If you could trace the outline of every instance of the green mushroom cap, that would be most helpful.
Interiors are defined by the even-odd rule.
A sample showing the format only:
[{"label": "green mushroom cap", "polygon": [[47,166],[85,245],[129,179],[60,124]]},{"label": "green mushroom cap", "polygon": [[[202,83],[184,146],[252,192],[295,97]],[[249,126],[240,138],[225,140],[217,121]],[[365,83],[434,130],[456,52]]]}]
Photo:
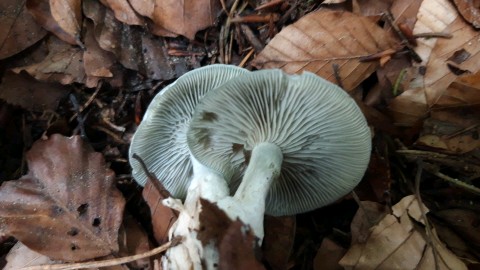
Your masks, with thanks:
[{"label": "green mushroom cap", "polygon": [[339,87],[309,72],[299,75],[288,75],[279,70],[260,70],[231,80],[207,94],[195,110],[188,133],[188,144],[193,155],[203,164],[220,172],[228,179],[239,170],[256,164],[248,164],[252,149],[257,145],[263,142],[273,143],[281,149],[283,160],[280,175],[271,185],[266,201],[266,213],[272,215],[288,215],[309,211],[333,202],[353,189],[361,179],[368,165],[371,148],[370,130],[362,113],[352,98]]},{"label": "green mushroom cap", "polygon": [[153,172],[167,190],[176,198],[184,199],[193,174],[186,134],[195,107],[207,92],[240,75],[248,73],[246,69],[228,65],[217,64],[196,69],[185,74],[161,91],[151,102],[139,126],[132,139],[129,151],[129,159],[132,170],[132,174],[137,183],[143,186],[147,180],[145,173],[137,160],[132,158],[134,152],[144,161],[149,171]]}]

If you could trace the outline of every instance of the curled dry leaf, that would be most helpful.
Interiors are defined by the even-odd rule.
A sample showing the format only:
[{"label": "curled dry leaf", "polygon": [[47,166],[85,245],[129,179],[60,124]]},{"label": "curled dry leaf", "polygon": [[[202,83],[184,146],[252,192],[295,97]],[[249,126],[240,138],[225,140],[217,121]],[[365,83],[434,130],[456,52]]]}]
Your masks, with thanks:
[{"label": "curled dry leaf", "polygon": [[118,232],[122,219],[125,200],[115,186],[115,178],[113,172],[107,168],[104,160],[101,154],[93,151],[90,146],[85,144],[79,136],[69,138],[58,135],[52,135],[48,140],[35,142],[32,148],[26,155],[30,173],[17,180],[4,182],[0,188],[0,234],[12,235],[31,249],[56,260],[78,261],[90,259],[111,254],[119,250],[118,239]]},{"label": "curled dry leaf", "polygon": [[102,4],[103,4],[111,9],[114,13],[116,19],[120,21],[129,25],[142,25],[144,24],[144,20],[139,16],[137,14],[132,8],[130,4],[129,4],[127,0],[101,0]]},{"label": "curled dry leaf", "polygon": [[[342,259],[339,264],[348,269],[388,269],[392,268],[399,269],[451,269],[466,270],[467,268],[464,263],[446,248],[440,241],[432,229],[433,235],[428,235],[431,245],[423,238],[426,233],[424,228],[415,224],[412,219],[421,224],[425,222],[422,217],[422,211],[429,211],[425,206],[421,207],[413,194],[404,198],[392,208],[392,214],[387,214],[375,225],[368,230],[368,234],[361,236],[355,232],[352,226],[352,244],[346,255]],[[356,215],[363,211],[361,207]],[[436,252],[435,257],[433,252]]]},{"label": "curled dry leaf", "polygon": [[304,71],[310,71],[328,80],[336,82],[334,70],[334,65],[339,65],[338,74],[344,87],[348,91],[356,87],[375,70],[378,65],[377,61],[365,62],[360,62],[360,58],[384,51],[395,47],[395,41],[391,35],[367,18],[351,13],[323,9],[308,14],[293,24],[285,28],[272,39],[261,53],[251,63],[258,68],[280,68],[288,73],[300,73]]},{"label": "curled dry leaf", "polygon": [[172,226],[177,219],[178,215],[170,208],[164,205],[162,202],[164,199],[168,198],[168,195],[162,194],[162,190],[168,193],[163,187],[160,182],[156,183],[159,185],[153,185],[152,181],[148,180],[143,190],[142,195],[148,205],[149,206],[152,220],[152,224],[154,236],[156,240],[160,245],[164,243],[168,242],[169,232],[170,227]]},{"label": "curled dry leaf", "polygon": [[480,68],[480,33],[476,31],[460,17],[451,3],[447,0],[424,0],[419,11],[414,29],[414,34],[424,33],[441,32],[447,33],[453,36],[451,39],[419,39],[416,51],[423,60],[422,65],[424,65],[426,70],[424,76],[419,76],[422,85],[425,89],[425,93],[428,105],[431,106],[435,105],[446,90],[446,87],[452,83],[460,74],[467,73],[476,73]]},{"label": "curled dry leaf", "polygon": [[52,12],[50,4],[48,0],[26,0],[25,5],[27,9],[31,14],[37,23],[55,35],[62,40],[72,45],[79,44],[80,40],[78,39],[79,35],[79,31],[74,35],[73,35],[62,28],[52,15]]},{"label": "curled dry leaf", "polygon": [[2,16],[0,16],[0,25],[3,25],[0,29],[0,60],[11,56],[29,47],[44,37],[47,32],[39,25],[34,21],[32,15],[25,9],[25,0],[21,1],[15,0],[5,0],[0,2],[0,9],[2,12]]},{"label": "curled dry leaf", "polygon": [[[115,18],[112,11],[106,8],[97,1],[93,0],[84,0],[83,5],[84,15],[94,21],[94,28],[95,38],[100,48],[115,55],[117,61],[126,68],[138,71],[148,78],[156,80],[167,80],[181,75],[176,73],[173,62],[169,60],[165,44],[163,39],[154,37],[143,32],[138,28],[123,24]],[[185,60],[179,59],[176,64],[177,67],[186,66]]]},{"label": "curled dry leaf", "polygon": [[193,40],[197,31],[201,30],[213,25],[221,9],[220,1],[214,0],[184,0],[180,1],[176,0],[130,0],[129,2],[136,12],[151,19],[156,27],[152,31],[153,33],[164,36],[171,36],[182,35]]},{"label": "curled dry leaf", "polygon": [[20,67],[12,69],[13,72],[18,73],[25,71],[38,80],[52,82],[58,82],[62,84],[70,84],[74,82],[83,83],[86,77],[83,62],[83,50],[77,47],[74,47],[51,36],[48,42],[49,53],[41,62],[24,67]]},{"label": "curled dry leaf", "polygon": [[455,5],[456,5],[459,12],[465,20],[472,24],[476,29],[480,28],[480,12],[477,1],[467,0],[454,0]]},{"label": "curled dry leaf", "polygon": [[39,82],[27,74],[18,74],[9,71],[4,74],[0,86],[0,98],[10,104],[20,106],[25,109],[33,111],[42,112],[46,110],[50,110],[54,111],[57,107],[61,99],[66,96],[70,88],[57,84]]},{"label": "curled dry leaf", "polygon": [[49,0],[51,14],[53,18],[57,23],[60,28],[62,29],[74,39],[78,45],[82,45],[80,40],[80,36],[82,21],[81,0]]}]

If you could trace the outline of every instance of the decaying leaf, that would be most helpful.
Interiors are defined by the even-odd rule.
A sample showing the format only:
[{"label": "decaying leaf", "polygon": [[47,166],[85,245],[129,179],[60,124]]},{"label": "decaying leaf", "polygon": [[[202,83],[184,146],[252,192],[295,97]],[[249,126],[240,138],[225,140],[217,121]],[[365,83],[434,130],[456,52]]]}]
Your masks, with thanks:
[{"label": "decaying leaf", "polygon": [[[142,195],[146,202],[149,206],[152,220],[152,224],[155,240],[160,244],[168,242],[168,233],[170,228],[174,223],[177,219],[178,215],[170,208],[162,204],[162,201],[168,197],[160,192],[157,187],[153,185],[151,181],[147,181],[147,182],[143,190]],[[158,182],[160,189],[167,191],[162,187],[160,182]]]},{"label": "decaying leaf", "polygon": [[427,105],[432,106],[436,104],[445,91],[447,86],[455,80],[457,76],[466,73],[476,73],[480,68],[480,34],[476,31],[459,16],[456,10],[450,2],[446,0],[424,0],[421,6],[417,18],[418,19],[413,30],[414,34],[425,33],[435,33],[444,32],[452,35],[452,39],[443,39],[439,38],[423,39],[418,39],[418,45],[415,50],[423,60],[421,65],[425,65],[425,72],[424,76],[417,76],[425,90]]},{"label": "decaying leaf", "polygon": [[25,67],[20,67],[12,69],[15,73],[20,73],[21,71],[25,71],[38,80],[52,82],[59,82],[62,84],[70,84],[74,82],[83,83],[86,77],[83,62],[83,50],[65,43],[51,36],[48,43],[49,53],[41,62]]},{"label": "decaying leaf", "polygon": [[[79,30],[71,32],[66,31],[52,15],[52,11],[51,6],[49,0],[26,0],[26,7],[33,17],[37,23],[55,35],[62,40],[72,45],[81,44],[79,38]],[[71,18],[66,21],[62,21],[63,26],[69,26],[67,21],[71,21]],[[58,20],[62,20],[61,15],[56,14]],[[66,13],[62,15],[68,16]],[[54,12],[58,12],[58,10]]]},{"label": "decaying leaf", "polygon": [[456,107],[462,107],[467,106],[480,105],[480,72],[476,72],[475,74],[460,76],[453,82],[449,86],[443,93],[439,98],[437,102],[433,107],[435,108]]},{"label": "decaying leaf", "polygon": [[[467,268],[464,263],[446,248],[440,241],[432,229],[433,235],[426,234],[425,229],[419,225],[425,222],[422,215],[422,211],[429,211],[425,206],[421,207],[413,194],[404,198],[392,208],[392,214],[387,214],[374,226],[369,229],[368,234],[361,237],[357,235],[352,226],[352,244],[346,255],[341,259],[340,264],[347,269],[453,269],[466,270]],[[429,236],[430,244],[424,239]],[[360,208],[357,214],[363,210]]]},{"label": "decaying leaf", "polygon": [[213,25],[221,9],[220,1],[212,0],[184,0],[180,1],[176,0],[130,0],[129,2],[136,12],[151,19],[154,23],[154,29],[151,29],[152,33],[164,36],[171,36],[182,35],[193,40],[196,32]]},{"label": "decaying leaf", "polygon": [[476,29],[480,28],[480,12],[479,7],[477,2],[475,6],[476,1],[470,0],[454,0],[455,5],[456,5],[459,12],[465,20],[472,24]]},{"label": "decaying leaf", "polygon": [[238,220],[231,223],[228,228],[224,233],[224,235],[219,245],[219,269],[223,269],[240,270],[244,269],[255,270],[265,270],[265,268],[255,257],[253,248],[255,241],[255,237],[251,231],[244,229],[245,225],[240,221]]},{"label": "decaying leaf", "polygon": [[16,0],[0,1],[0,9],[2,12],[2,16],[0,16],[0,36],[0,60],[11,56],[29,47],[44,37],[47,32],[39,25],[34,21],[31,15],[25,8],[25,0],[21,1]]},{"label": "decaying leaf", "polygon": [[339,260],[343,257],[346,252],[346,250],[328,238],[324,238],[320,247],[315,257],[314,262],[314,270],[322,270],[326,269],[331,270],[342,270],[343,268],[338,264]]},{"label": "decaying leaf", "polygon": [[81,45],[80,38],[81,27],[82,23],[81,0],[49,0],[50,7],[50,11],[53,18],[57,23],[59,27],[72,37],[76,42],[76,44]]},{"label": "decaying leaf", "polygon": [[262,244],[262,249],[265,260],[272,269],[288,269],[288,264],[295,237],[296,225],[296,220],[295,216],[287,216],[281,217],[265,216],[264,221],[265,235]]},{"label": "decaying leaf", "polygon": [[424,90],[421,88],[414,88],[405,91],[400,95],[395,98],[389,105],[389,109],[393,115],[397,126],[412,126],[418,124],[419,122],[427,117],[429,111],[426,100]]},{"label": "decaying leaf", "polygon": [[[107,9],[97,1],[93,0],[84,0],[83,5],[83,9],[86,17],[90,18],[94,23],[94,28],[95,38],[100,48],[115,55],[117,61],[126,68],[138,71],[149,79],[160,80],[167,80],[182,75],[176,72],[175,65],[169,58],[165,46],[164,40],[153,36],[143,32],[139,29],[122,23],[116,19],[111,10]],[[186,62],[182,59],[178,59],[176,66],[186,66]]]},{"label": "decaying leaf", "polygon": [[310,71],[328,80],[336,82],[334,65],[338,65],[338,74],[342,84],[347,91],[351,90],[357,86],[374,71],[378,65],[377,61],[360,62],[360,58],[384,51],[395,47],[395,41],[392,36],[367,18],[348,12],[333,11],[324,9],[307,14],[295,23],[285,28],[272,39],[265,48],[254,60],[252,64],[258,68],[280,68],[288,73],[300,73],[304,71]]},{"label": "decaying leaf", "polygon": [[423,129],[421,136],[417,139],[416,144],[423,147],[435,148],[438,151],[449,153],[460,154],[470,152],[480,147],[480,140],[478,134],[480,134],[480,114],[477,107],[466,107],[464,108],[460,108],[447,110],[433,111],[430,117],[424,121]]},{"label": "decaying leaf", "polygon": [[127,0],[101,0],[102,4],[109,7],[114,13],[116,19],[120,21],[129,25],[142,25],[145,23],[143,19],[133,10],[131,6],[128,2]]},{"label": "decaying leaf", "polygon": [[65,97],[69,90],[68,87],[57,84],[47,83],[37,81],[27,74],[16,74],[12,72],[5,72],[0,85],[0,98],[10,104],[20,106],[25,109],[33,111],[41,112],[45,110],[56,110],[60,100]]},{"label": "decaying leaf", "polygon": [[36,142],[26,156],[29,167],[29,173],[18,180],[4,182],[0,188],[0,234],[12,235],[31,249],[56,260],[78,261],[90,259],[111,254],[119,250],[118,239],[118,231],[122,220],[125,201],[121,194],[115,187],[115,178],[113,172],[107,168],[104,160],[101,154],[95,152],[77,136],[69,138],[58,135],[52,135],[48,140]]},{"label": "decaying leaf", "polygon": [[56,261],[52,260],[46,256],[38,253],[30,249],[26,246],[20,242],[17,242],[14,246],[9,252],[6,257],[7,264],[4,266],[3,270],[17,270],[26,267],[39,265],[52,264],[56,263]]}]

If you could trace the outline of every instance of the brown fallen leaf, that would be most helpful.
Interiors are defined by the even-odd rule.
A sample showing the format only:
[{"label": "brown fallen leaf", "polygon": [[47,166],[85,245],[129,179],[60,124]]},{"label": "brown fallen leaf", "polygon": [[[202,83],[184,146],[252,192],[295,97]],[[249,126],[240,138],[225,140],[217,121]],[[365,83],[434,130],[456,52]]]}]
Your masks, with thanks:
[{"label": "brown fallen leaf", "polygon": [[131,25],[142,25],[145,23],[142,17],[141,17],[133,10],[131,6],[127,0],[100,0],[101,3],[106,6],[110,8],[114,13],[116,19],[126,24]]},{"label": "brown fallen leaf", "polygon": [[8,71],[3,76],[0,86],[0,98],[10,104],[20,106],[25,109],[38,112],[42,112],[46,110],[50,110],[54,111],[57,107],[61,99],[67,95],[70,90],[68,87],[58,84],[48,83],[37,81],[29,75],[24,73],[18,74]]},{"label": "brown fallen leaf", "polygon": [[130,5],[140,14],[151,19],[156,27],[156,29],[152,29],[152,33],[164,36],[171,36],[182,35],[193,41],[197,31],[204,29],[213,25],[221,9],[220,1],[212,0],[185,0],[181,1],[173,0],[129,0]]},{"label": "brown fallen leaf", "polygon": [[53,18],[57,23],[60,28],[62,29],[74,39],[78,45],[82,46],[82,42],[80,41],[80,37],[82,21],[81,0],[49,0],[50,7],[50,11]]},{"label": "brown fallen leaf", "polygon": [[468,24],[464,20],[458,13],[452,4],[447,0],[424,0],[417,16],[418,19],[413,30],[413,34],[428,33],[437,33],[441,32],[450,34],[454,37],[450,39],[440,38],[418,39],[418,45],[415,49],[418,54],[424,61],[420,64],[424,66],[425,72],[424,76],[418,76],[418,79],[413,82],[413,84],[420,83],[420,86],[425,88],[425,94],[428,106],[433,106],[438,102],[440,97],[445,93],[447,87],[457,78],[459,74],[468,73],[477,73],[480,69],[480,43],[477,42],[480,37],[480,33],[476,31]]},{"label": "brown fallen leaf", "polygon": [[[385,215],[377,224],[372,227],[362,236],[356,233],[352,226],[352,244],[346,255],[341,259],[340,263],[344,268],[351,269],[450,269],[467,270],[465,264],[450,251],[440,241],[432,229],[432,235],[425,236],[425,228],[417,224],[424,224],[423,216],[419,204],[414,195],[411,195],[404,198],[392,208],[392,214]],[[429,237],[431,245],[426,241],[424,237]],[[424,211],[428,211],[427,207],[423,206]],[[361,212],[363,208],[360,208],[357,214]]]},{"label": "brown fallen leaf", "polygon": [[41,62],[23,67],[19,67],[12,69],[13,72],[18,73],[25,71],[38,80],[52,82],[58,82],[62,84],[70,84],[74,82],[83,83],[85,82],[86,76],[83,63],[83,50],[77,47],[72,46],[52,36],[51,35],[48,41],[49,54]]},{"label": "brown fallen leaf", "polygon": [[[163,205],[162,201],[168,197],[161,193],[152,183],[153,182],[148,180],[142,192],[142,195],[149,207],[152,220],[152,224],[154,236],[159,245],[168,242],[169,232],[170,228],[174,223],[177,220],[178,214],[168,207]],[[159,187],[165,191],[167,191],[163,187]],[[162,183],[158,182],[159,186]]]},{"label": "brown fallen leaf", "polygon": [[389,103],[389,109],[392,115],[395,120],[395,124],[398,126],[410,127],[411,126],[418,125],[424,119],[428,116],[429,110],[426,99],[424,89],[422,88],[413,88],[405,91],[394,99]]},{"label": "brown fallen leaf", "polygon": [[480,132],[480,115],[478,112],[478,107],[472,106],[474,107],[466,107],[459,109],[454,109],[434,111],[432,112],[430,117],[424,121],[423,129],[421,134],[415,143],[419,146],[433,148],[439,151],[456,154],[460,154],[470,152],[480,147],[480,139],[477,137]]},{"label": "brown fallen leaf", "polygon": [[78,261],[90,259],[115,253],[119,250],[118,239],[118,232],[122,219],[125,200],[115,186],[115,178],[113,172],[106,167],[105,162],[101,154],[93,151],[90,146],[85,144],[79,136],[69,138],[58,135],[52,135],[48,140],[35,142],[32,148],[26,155],[30,173],[17,180],[4,182],[0,188],[0,234],[5,234],[13,236],[31,249],[56,260]]},{"label": "brown fallen leaf", "polygon": [[318,250],[316,255],[314,259],[314,263],[313,270],[341,270],[343,269],[338,263],[345,254],[346,250],[328,238],[324,238],[319,249]]},{"label": "brown fallen leaf", "polygon": [[378,64],[376,61],[360,62],[359,58],[364,57],[390,49],[395,48],[395,41],[391,34],[382,29],[369,19],[349,12],[322,9],[318,11],[310,13],[291,25],[286,27],[271,40],[260,54],[253,60],[252,65],[260,69],[273,68],[280,68],[288,73],[300,73],[304,71],[310,71],[332,82],[336,82],[333,65],[339,65],[338,74],[344,87],[348,91],[353,89],[377,69]]},{"label": "brown fallen leaf", "polygon": [[437,102],[433,107],[435,108],[456,107],[471,106],[476,105],[480,105],[480,72],[475,72],[477,73],[460,76],[453,82],[452,82],[439,98]]},{"label": "brown fallen leaf", "polygon": [[454,0],[455,5],[456,5],[459,12],[465,20],[472,24],[476,29],[480,28],[480,12],[478,4],[476,1],[468,0]]},{"label": "brown fallen leaf", "polygon": [[245,269],[254,270],[265,270],[265,268],[255,257],[254,250],[253,248],[256,240],[254,234],[249,230],[245,230],[245,226],[241,221],[237,220],[230,224],[225,232],[219,245],[219,261],[218,270],[241,270]]},{"label": "brown fallen leaf", "polygon": [[30,249],[26,246],[20,242],[17,242],[12,248],[9,252],[6,257],[7,264],[4,266],[3,270],[17,270],[26,267],[40,265],[50,265],[59,262],[52,260],[46,256],[38,253]]},{"label": "brown fallen leaf", "polygon": [[11,56],[29,47],[44,37],[47,33],[41,26],[36,23],[31,15],[25,7],[25,0],[21,1],[15,0],[5,0],[0,2],[0,9],[2,12],[2,16],[0,16],[0,23],[2,26],[0,29],[0,60]]},{"label": "brown fallen leaf", "polygon": [[26,0],[25,5],[27,9],[31,14],[37,23],[47,30],[55,35],[62,40],[72,45],[79,44],[80,41],[77,36],[73,36],[62,28],[52,15],[52,12],[50,4],[48,0]]},{"label": "brown fallen leaf", "polygon": [[[165,80],[172,79],[181,75],[180,71],[177,72],[175,67],[186,67],[188,63],[183,59],[179,58],[176,64],[171,61],[168,56],[164,40],[153,36],[143,32],[137,27],[133,27],[124,24],[117,20],[112,11],[108,9],[97,1],[93,0],[84,0],[83,5],[83,9],[85,16],[94,21],[94,28],[95,38],[100,48],[115,55],[117,61],[123,66],[128,69],[135,70],[142,74],[149,79],[158,80]],[[177,69],[182,71],[182,68]]]},{"label": "brown fallen leaf", "polygon": [[288,264],[292,250],[295,238],[296,224],[296,220],[295,216],[287,216],[281,217],[265,216],[264,221],[265,235],[262,244],[262,248],[264,259],[272,269],[276,269],[280,270],[284,269],[288,269]]}]

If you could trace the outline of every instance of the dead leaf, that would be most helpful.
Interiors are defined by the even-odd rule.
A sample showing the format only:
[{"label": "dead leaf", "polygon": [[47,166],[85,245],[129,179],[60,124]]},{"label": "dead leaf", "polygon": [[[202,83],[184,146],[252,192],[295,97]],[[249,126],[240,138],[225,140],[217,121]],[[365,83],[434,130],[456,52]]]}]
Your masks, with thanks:
[{"label": "dead leaf", "polygon": [[25,71],[38,80],[52,82],[58,82],[62,84],[70,84],[74,82],[84,83],[86,77],[83,62],[83,52],[79,47],[74,47],[51,36],[48,43],[49,53],[41,62],[25,67],[20,67],[12,69],[15,73],[20,73],[21,71]]},{"label": "dead leaf", "polygon": [[256,260],[253,247],[255,242],[255,237],[250,230],[245,230],[245,225],[240,221],[238,220],[231,223],[228,228],[224,233],[224,235],[219,245],[219,262],[218,269],[231,270],[240,270],[244,269],[255,270],[265,270],[265,267],[260,262]]},{"label": "dead leaf", "polygon": [[[425,33],[435,33],[442,32],[450,34],[454,37],[450,39],[432,38],[418,40],[418,45],[415,49],[417,53],[424,61],[420,64],[425,66],[425,73],[423,77],[419,76],[417,80],[412,83],[420,83],[425,89],[426,100],[428,105],[432,106],[436,104],[441,96],[445,93],[446,87],[454,81],[460,73],[476,73],[480,68],[480,43],[478,42],[480,34],[464,21],[458,14],[456,10],[448,0],[424,0],[421,6],[417,18],[418,19],[413,30],[414,34]],[[451,61],[463,50],[467,56],[459,62]]]},{"label": "dead leaf", "polygon": [[449,86],[445,91],[439,98],[437,102],[433,107],[435,108],[456,107],[471,106],[476,105],[480,105],[480,72],[470,75],[460,76],[453,82]]},{"label": "dead leaf", "polygon": [[10,104],[20,106],[23,108],[31,111],[42,112],[46,110],[50,110],[54,111],[57,107],[61,99],[67,95],[69,88],[58,84],[39,82],[27,74],[22,73],[20,74],[16,74],[12,72],[5,72],[0,85],[0,98]]},{"label": "dead leaf", "polygon": [[197,31],[204,29],[213,25],[221,9],[220,1],[212,0],[185,0],[181,1],[175,0],[128,0],[135,11],[142,15],[151,19],[157,28],[153,33],[165,36],[171,36],[182,35],[193,41]]},{"label": "dead leaf", "polygon": [[[432,245],[429,245],[424,238],[425,233],[425,229],[412,221],[423,223],[422,211],[414,195],[411,195],[404,198],[392,208],[392,214],[387,214],[374,226],[369,229],[367,234],[360,237],[354,231],[352,226],[352,244],[346,255],[340,260],[340,265],[348,269],[459,269],[467,269],[464,263],[446,248],[440,241],[433,230],[433,235],[429,235]],[[428,211],[427,207],[421,206],[426,211]],[[363,208],[360,208],[357,214],[361,212]],[[435,258],[433,252],[437,252]]]},{"label": "dead leaf", "polygon": [[316,270],[341,270],[343,269],[338,263],[343,256],[346,252],[346,250],[328,238],[324,238],[314,260],[314,264],[313,269]]},{"label": "dead leaf", "polygon": [[0,60],[9,57],[18,53],[29,47],[44,37],[47,33],[41,26],[36,23],[31,15],[25,7],[25,1],[11,0],[9,1],[5,0],[0,2],[0,9],[2,12],[2,16],[0,16],[0,23],[2,26],[0,29]]},{"label": "dead leaf", "polygon": [[131,25],[142,25],[145,23],[142,17],[138,16],[136,12],[133,10],[131,6],[127,0],[100,0],[100,2],[111,9],[114,13],[116,19],[126,24]]},{"label": "dead leaf", "polygon": [[172,79],[179,76],[184,73],[176,72],[175,66],[180,67],[188,65],[184,59],[178,58],[176,64],[169,60],[165,43],[163,39],[154,37],[141,31],[137,28],[123,24],[115,18],[112,11],[107,9],[97,1],[93,0],[83,0],[83,9],[86,17],[90,18],[94,23],[94,28],[95,38],[99,46],[104,50],[114,54],[117,61],[121,63],[125,68],[137,71],[150,79],[157,80],[165,80]]},{"label": "dead leaf", "polygon": [[9,252],[6,257],[7,264],[4,266],[3,270],[16,270],[20,269],[24,267],[40,265],[50,265],[59,262],[52,260],[46,256],[38,253],[30,249],[26,246],[20,242],[17,242]]},{"label": "dead leaf", "polygon": [[478,3],[475,2],[477,1],[467,0],[454,0],[455,5],[456,5],[459,12],[465,20],[472,24],[476,29],[480,28],[480,11],[478,7]]},{"label": "dead leaf", "polygon": [[225,234],[230,227],[233,222],[225,213],[224,211],[218,208],[216,204],[212,203],[207,200],[200,198],[201,210],[199,217],[200,225],[197,237],[201,242],[203,246],[207,245],[211,242],[220,243]]},{"label": "dead leaf", "polygon": [[428,108],[426,99],[424,89],[420,88],[415,88],[407,90],[390,102],[389,107],[390,112],[391,111],[392,115],[395,120],[395,124],[399,126],[409,127],[417,124],[428,116],[429,109]]},{"label": "dead leaf", "polygon": [[296,220],[295,216],[287,216],[281,217],[265,216],[264,221],[265,235],[262,244],[262,248],[264,259],[272,269],[276,269],[280,270],[284,269],[288,269],[288,264],[292,250],[295,238],[296,224]]},{"label": "dead leaf", "polygon": [[68,34],[77,42],[75,43],[83,47],[80,40],[80,36],[82,21],[81,0],[49,0],[50,7],[50,11],[54,20],[56,21],[60,28],[64,30]]},{"label": "dead leaf", "polygon": [[[120,249],[119,256],[122,257],[145,253],[152,249],[150,247],[150,242],[146,232],[137,222],[132,216],[127,214],[123,221],[123,225],[119,233],[120,242]],[[150,258],[145,258],[129,263],[136,269],[150,269]]]},{"label": "dead leaf", "polygon": [[478,136],[480,133],[480,115],[477,107],[466,107],[461,109],[455,109],[436,111],[432,112],[430,117],[424,121],[423,129],[419,138],[417,139],[416,144],[423,147],[429,147],[447,153],[460,154],[470,152],[480,147],[480,140]]},{"label": "dead leaf", "polygon": [[50,5],[48,0],[26,0],[26,5],[25,3],[27,9],[31,14],[37,23],[47,30],[55,35],[62,40],[72,45],[76,45],[79,41],[78,37],[72,35],[64,30],[54,18],[53,18]]},{"label": "dead leaf", "polygon": [[398,1],[388,0],[379,1],[375,0],[356,0],[357,5],[355,6],[359,8],[358,13],[359,14],[363,16],[370,16],[381,15],[387,10],[389,10],[393,2],[397,2]]},{"label": "dead leaf", "polygon": [[[142,193],[143,198],[149,206],[152,220],[152,225],[155,239],[160,245],[164,243],[168,242],[168,233],[170,228],[174,223],[177,219],[178,215],[170,208],[162,204],[162,200],[169,197],[163,194],[153,185],[151,181],[147,181]],[[161,186],[160,182],[157,183]],[[162,186],[161,188],[166,191]]]},{"label": "dead leaf", "polygon": [[435,212],[435,216],[441,219],[453,229],[457,233],[463,238],[469,242],[469,244],[476,248],[477,251],[480,250],[480,235],[478,231],[478,227],[480,223],[479,213],[476,211],[465,209],[446,209]]},{"label": "dead leaf", "polygon": [[378,63],[374,61],[360,63],[359,58],[381,52],[396,46],[393,37],[366,17],[343,11],[331,11],[324,8],[318,11],[310,13],[291,25],[286,27],[272,39],[261,53],[253,60],[252,65],[260,69],[273,68],[280,68],[288,73],[300,73],[304,71],[310,71],[332,82],[336,82],[333,65],[339,65],[338,75],[344,87],[348,91],[355,88],[377,68]]},{"label": "dead leaf", "polygon": [[118,232],[122,219],[125,201],[120,193],[115,187],[115,178],[113,172],[106,168],[105,162],[101,154],[93,151],[90,146],[85,144],[79,136],[69,138],[58,135],[52,135],[48,140],[35,142],[32,148],[26,155],[30,173],[17,180],[4,182],[0,189],[0,233],[12,235],[31,249],[56,260],[81,261],[111,254],[118,251]]}]

